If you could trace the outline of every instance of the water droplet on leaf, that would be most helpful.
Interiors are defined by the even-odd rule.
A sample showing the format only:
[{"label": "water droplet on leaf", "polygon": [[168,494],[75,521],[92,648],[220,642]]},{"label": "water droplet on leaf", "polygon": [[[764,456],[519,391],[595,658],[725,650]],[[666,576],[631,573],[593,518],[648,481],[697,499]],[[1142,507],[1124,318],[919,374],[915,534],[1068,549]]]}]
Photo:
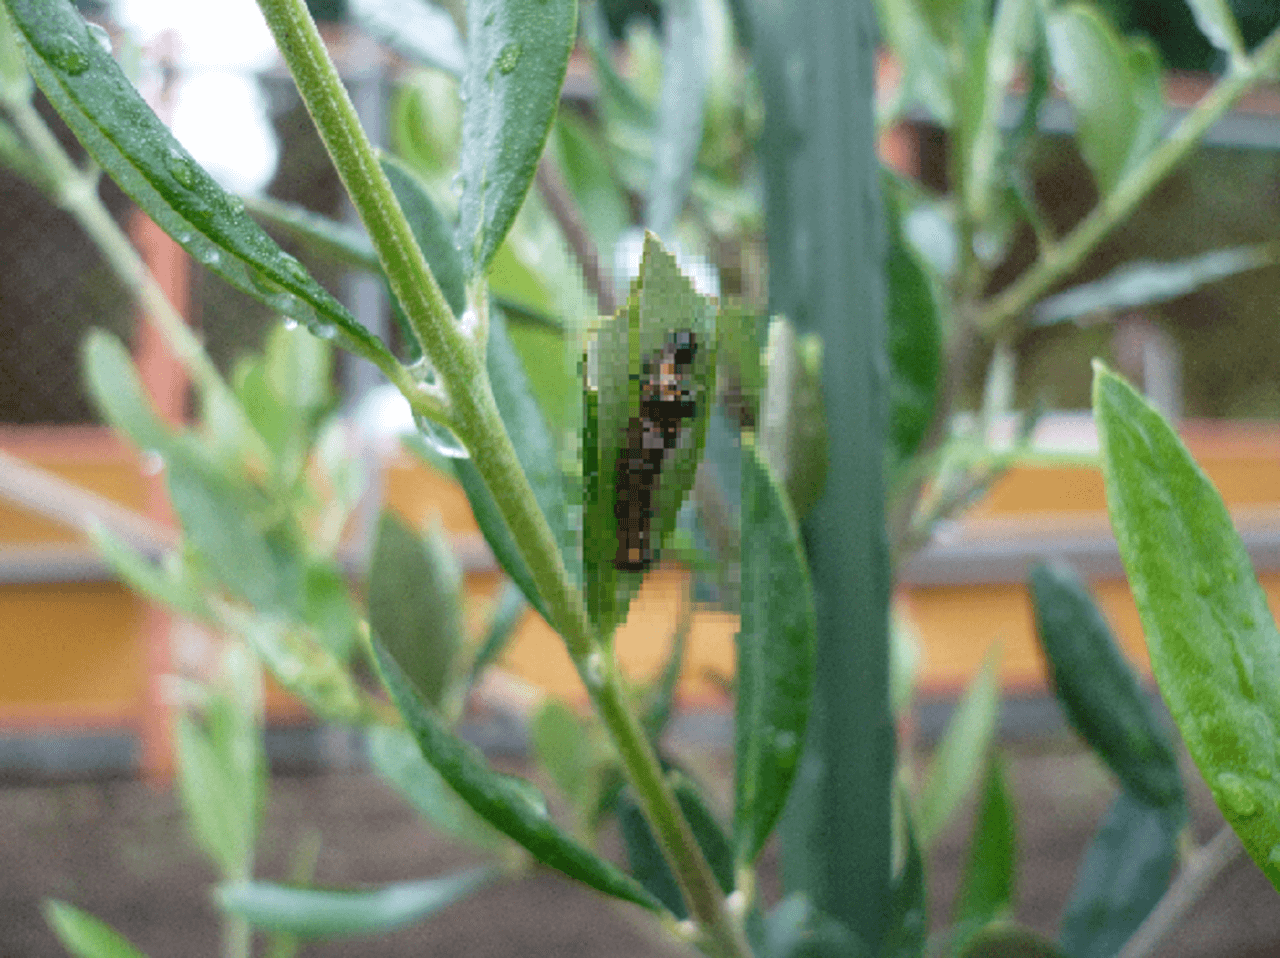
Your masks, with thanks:
[{"label": "water droplet on leaf", "polygon": [[521,45],[517,42],[513,41],[504,45],[497,56],[496,65],[499,72],[504,75],[509,75],[516,67],[521,55]]},{"label": "water droplet on leaf", "polygon": [[294,318],[284,318],[283,325],[286,330],[293,331],[297,329],[299,324]]},{"label": "water droplet on leaf", "polygon": [[448,458],[455,458],[462,459],[469,458],[469,453],[463,443],[447,426],[437,423],[423,415],[414,415],[415,424],[429,446],[439,454]]},{"label": "water droplet on leaf", "polygon": [[1259,803],[1253,788],[1243,779],[1234,773],[1224,772],[1216,776],[1215,783],[1220,796],[1228,811],[1241,818],[1251,817],[1259,812]]},{"label": "water droplet on leaf", "polygon": [[107,30],[100,25],[95,23],[88,23],[87,26],[90,34],[106,53],[113,54],[113,47],[111,37]]},{"label": "water droplet on leaf", "polygon": [[195,188],[197,181],[197,172],[194,163],[176,149],[171,149],[166,164],[168,170],[178,184],[189,190]]},{"label": "water droplet on leaf", "polygon": [[89,56],[82,43],[71,34],[61,34],[39,42],[39,52],[55,68],[73,76],[77,76],[85,72],[90,66]]},{"label": "water droplet on leaf", "polygon": [[157,451],[153,449],[144,451],[140,468],[142,473],[147,476],[156,476],[165,468],[165,462],[163,456]]}]

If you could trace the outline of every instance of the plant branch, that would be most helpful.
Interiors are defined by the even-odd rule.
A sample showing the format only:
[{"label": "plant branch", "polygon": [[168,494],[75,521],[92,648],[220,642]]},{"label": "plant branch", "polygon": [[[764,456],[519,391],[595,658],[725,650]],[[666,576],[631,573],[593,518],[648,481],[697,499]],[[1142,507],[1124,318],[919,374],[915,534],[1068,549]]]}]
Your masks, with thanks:
[{"label": "plant branch", "polygon": [[[662,773],[657,759],[635,716],[629,710],[617,670],[602,650],[579,591],[569,577],[557,542],[525,476],[495,402],[479,346],[456,323],[418,247],[303,0],[257,0],[330,155],[366,227],[389,280],[443,385],[449,401],[449,424],[465,444],[478,471],[496,501],[575,664],[618,749],[626,771],[710,946],[728,958],[747,958],[751,953]],[[423,411],[424,392],[405,370],[395,381],[417,413]]]},{"label": "plant branch", "polygon": [[1240,841],[1230,826],[1225,826],[1191,860],[1119,953],[1116,958],[1148,958],[1202,896],[1211,883],[1244,851]]},{"label": "plant branch", "polygon": [[1048,250],[1043,250],[1036,263],[1011,285],[978,310],[977,327],[988,336],[1008,335],[1023,314],[1055,285],[1076,270],[1106,235],[1125,220],[1148,194],[1196,147],[1208,129],[1230,110],[1248,89],[1280,68],[1280,30],[1276,31],[1238,67],[1218,82],[1183,119],[1169,136],[1130,173],[1065,237]]},{"label": "plant branch", "polygon": [[541,196],[558,224],[563,235],[578,262],[585,284],[596,300],[599,314],[612,317],[617,308],[611,277],[601,264],[597,247],[582,217],[581,213],[560,171],[544,157],[537,167],[536,180]]}]

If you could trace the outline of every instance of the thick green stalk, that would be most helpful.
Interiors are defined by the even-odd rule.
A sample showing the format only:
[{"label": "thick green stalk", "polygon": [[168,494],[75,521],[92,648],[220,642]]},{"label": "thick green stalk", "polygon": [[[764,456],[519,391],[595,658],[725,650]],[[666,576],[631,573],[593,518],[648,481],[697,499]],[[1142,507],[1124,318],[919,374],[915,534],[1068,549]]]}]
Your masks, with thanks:
[{"label": "thick green stalk", "polygon": [[[766,103],[766,121],[761,145],[767,194],[771,310],[790,315],[801,329],[819,333],[824,343],[823,385],[829,422],[830,460],[828,488],[803,526],[818,607],[818,677],[805,753],[782,828],[784,880],[788,891],[805,891],[819,909],[844,923],[875,951],[885,932],[890,899],[893,730],[888,691],[888,606],[890,579],[884,512],[883,459],[887,360],[883,317],[882,232],[873,100],[875,25],[869,0],[815,0],[803,5],[754,4],[755,57]],[[803,60],[803,88],[794,88],[793,57]]]},{"label": "thick green stalk", "polygon": [[1197,146],[1206,132],[1255,84],[1280,70],[1280,29],[1263,42],[1241,66],[1220,80],[1159,146],[1112,190],[1069,235],[1043,252],[1032,268],[977,312],[977,328],[992,338],[1008,334],[1026,312],[1058,283],[1075,271],[1103,238],[1127,218],[1147,195]]},{"label": "thick green stalk", "polygon": [[[654,752],[628,708],[617,671],[601,649],[582,600],[567,571],[556,540],[524,474],[495,403],[483,361],[483,335],[474,340],[458,326],[426,264],[303,0],[258,0],[263,13],[335,165],[369,233],[387,275],[445,389],[449,406],[449,423],[464,443],[503,515],[596,706],[617,747],[628,777],[687,897],[694,918],[714,949],[729,958],[742,958],[750,952],[707,863],[680,812]],[[418,412],[424,395],[406,376],[395,381]]]}]

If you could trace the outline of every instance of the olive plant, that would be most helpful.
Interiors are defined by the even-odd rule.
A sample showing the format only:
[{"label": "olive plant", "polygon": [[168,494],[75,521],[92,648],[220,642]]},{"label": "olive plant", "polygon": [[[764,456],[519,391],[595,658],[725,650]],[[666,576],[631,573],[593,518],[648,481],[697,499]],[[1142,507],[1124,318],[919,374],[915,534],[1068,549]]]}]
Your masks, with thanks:
[{"label": "olive plant", "polygon": [[[1154,51],[1119,35],[1091,8],[1042,0],[882,0],[879,27],[906,70],[884,122],[909,105],[923,108],[950,133],[951,195],[936,196],[875,166],[870,9],[861,3],[667,2],[659,48],[633,35],[633,76],[616,72],[597,9],[568,0],[470,0],[463,30],[432,4],[356,3],[357,13],[408,56],[458,79],[461,142],[456,172],[432,133],[447,121],[435,100],[400,100],[398,157],[370,145],[303,0],[258,3],[367,232],[357,235],[310,213],[227,194],[153,115],[69,0],[4,0],[0,54],[4,157],[76,216],[167,337],[197,390],[199,421],[177,430],[152,412],[124,347],[105,333],[91,334],[83,351],[88,385],[108,422],[161,459],[184,545],[155,567],[99,529],[95,540],[123,579],[166,605],[231,637],[220,678],[196,689],[177,736],[183,794],[198,840],[219,867],[228,954],[248,955],[251,925],[291,939],[370,933],[425,919],[450,902],[538,861],[650,915],[678,942],[721,956],[988,954],[1134,957],[1150,949],[1187,811],[1173,750],[1081,583],[1060,566],[1032,573],[1040,636],[1066,716],[1117,777],[1122,790],[1084,861],[1057,946],[1010,922],[1016,855],[1014,812],[1001,762],[989,752],[998,706],[993,656],[965,694],[918,790],[895,759],[888,604],[892,572],[1030,446],[991,450],[984,430],[952,430],[961,370],[983,345],[995,353],[980,425],[1007,411],[1011,344],[1031,324],[1176,294],[1267,260],[1259,249],[1154,267],[1047,299],[1246,89],[1280,67],[1280,34],[1247,51],[1223,2],[1191,0],[1199,23],[1228,56],[1227,75],[1166,137]],[[492,866],[373,890],[332,891],[253,880],[253,849],[264,791],[256,660],[323,718],[364,727],[373,764],[436,827],[487,854]],[[372,362],[409,405],[426,459],[453,473],[510,585],[479,635],[463,628],[459,572],[445,539],[380,518],[364,589],[351,589],[337,557],[340,533],[363,490],[326,386],[333,345]],[[739,619],[733,812],[726,830],[697,781],[662,750],[689,621],[687,604],[659,681],[638,689],[618,670],[611,644],[645,573],[664,555],[682,559]],[[469,690],[510,634],[525,602],[561,636],[596,712],[593,725],[552,703],[531,724],[535,755],[571,809],[572,825],[557,823],[534,784],[496,771],[455,730]],[[286,317],[263,351],[225,381],[155,286],[95,195],[99,167],[204,267]],[[1078,145],[1098,185],[1099,205],[1064,237],[1052,236],[1024,184],[1023,152],[1052,79],[1075,109]],[[1173,714],[1209,707],[1189,745],[1257,858],[1274,846],[1256,821],[1269,765],[1226,744],[1210,691]],[[251,217],[257,216],[314,251],[383,278],[403,329],[399,352],[366,329]],[[544,287],[540,303],[502,277],[535,211],[524,203],[536,179],[547,221],[572,250],[576,266],[600,316],[564,315],[573,293]],[[930,937],[925,919],[924,852],[976,783],[981,785],[972,847],[950,928]],[[49,919],[75,954],[133,955],[118,934],[68,905],[50,904]],[[600,85],[598,126],[557,111],[571,51],[581,39]],[[737,247],[744,299],[708,295],[704,272],[680,251],[689,240]],[[29,73],[98,166],[74,165],[32,107]],[[536,326],[574,356],[566,405],[533,358]],[[781,818],[785,899],[760,901],[756,863]],[[1036,235],[1036,262],[1003,290],[990,283],[1021,224]],[[1021,65],[1032,78],[1021,122],[1009,131],[998,119]],[[600,855],[593,838],[610,817],[625,839],[628,869]],[[761,218],[770,283],[752,288]],[[628,194],[642,197],[644,233],[629,232]],[[708,72],[704,51],[733,49],[740,45]],[[1104,461],[1120,430],[1104,420]]]}]

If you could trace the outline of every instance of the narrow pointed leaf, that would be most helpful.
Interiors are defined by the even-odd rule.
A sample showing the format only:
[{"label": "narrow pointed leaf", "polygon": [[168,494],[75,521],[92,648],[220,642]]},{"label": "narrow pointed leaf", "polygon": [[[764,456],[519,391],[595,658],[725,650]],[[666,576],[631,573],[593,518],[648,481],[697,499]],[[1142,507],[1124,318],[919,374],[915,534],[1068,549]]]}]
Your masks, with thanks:
[{"label": "narrow pointed leaf", "polygon": [[953,923],[959,927],[980,928],[1011,907],[1014,887],[1016,860],[1016,841],[1014,811],[1003,764],[994,754],[989,763],[983,792],[976,816],[969,849],[969,855],[956,899]]},{"label": "narrow pointed leaf", "polygon": [[370,628],[404,670],[421,696],[438,708],[445,693],[455,657],[462,643],[461,572],[439,530],[422,537],[389,511],[381,516],[370,572],[368,603]]},{"label": "narrow pointed leaf", "polygon": [[522,619],[527,607],[527,602],[519,586],[512,582],[507,582],[501,591],[484,640],[476,653],[470,672],[468,687],[473,687],[489,665],[498,660]]},{"label": "narrow pointed leaf", "polygon": [[568,706],[556,699],[548,699],[535,714],[529,724],[529,738],[540,767],[546,772],[564,797],[576,808],[581,807],[588,794],[592,773],[592,744],[582,723]]},{"label": "narrow pointed leaf", "polygon": [[571,49],[576,38],[576,0],[475,0],[467,4],[467,60],[462,82],[464,107],[461,174],[463,183],[457,239],[468,278],[482,274],[505,237],[527,193],[555,115]]},{"label": "narrow pointed leaf", "polygon": [[185,714],[178,718],[175,733],[179,791],[184,809],[196,840],[224,876],[243,874],[251,860],[253,836],[246,814],[245,796],[239,793],[236,779],[223,754],[217,749],[212,736]]},{"label": "narrow pointed leaf", "polygon": [[442,70],[456,77],[461,76],[465,66],[464,42],[451,15],[444,8],[429,0],[351,0],[349,6],[352,17],[371,35],[383,41],[398,53],[420,64]]},{"label": "narrow pointed leaf", "polygon": [[754,447],[744,443],[742,471],[742,504],[741,625],[737,640],[738,660],[734,842],[738,862],[755,861],[785,804],[796,770],[807,727],[815,664],[816,616],[807,566],[795,521],[784,493]]},{"label": "narrow pointed leaf", "polygon": [[916,806],[916,821],[922,845],[927,847],[936,837],[976,782],[982,768],[981,758],[986,754],[995,730],[999,706],[997,679],[998,647],[993,647],[953,713],[932,760]]},{"label": "narrow pointed leaf", "polygon": [[[487,349],[488,371],[495,401],[522,467],[549,525],[566,551],[566,561],[573,575],[577,563],[571,559],[573,536],[570,526],[563,480],[554,442],[541,410],[533,396],[526,371],[510,340],[503,317],[499,311],[491,310]],[[546,619],[546,609],[532,576],[498,507],[471,459],[458,459],[453,462],[455,474],[467,495],[478,525],[500,565],[519,587],[529,602]]]},{"label": "narrow pointed leaf", "polygon": [[1127,793],[1121,793],[1112,805],[1081,862],[1072,896],[1065,909],[1060,944],[1068,958],[1113,958],[1154,907],[1166,891],[1176,857],[1176,839],[1182,818],[1174,811],[1152,808]]},{"label": "narrow pointed leaf", "polygon": [[162,565],[151,561],[111,533],[105,526],[95,525],[89,529],[89,536],[98,552],[111,567],[116,576],[134,590],[191,618],[204,619],[210,615],[203,593],[198,584],[183,576],[176,575]]},{"label": "narrow pointed leaf", "polygon": [[452,733],[435,713],[423,705],[400,666],[379,643],[374,643],[374,654],[385,685],[427,761],[469,806],[491,825],[527,849],[537,860],[604,893],[656,911],[661,906],[650,894],[614,866],[577,843],[550,820],[544,798],[526,781],[499,773],[490,767],[478,750]]},{"label": "narrow pointed leaf", "polygon": [[466,897],[497,878],[497,870],[490,868],[478,868],[447,877],[392,883],[373,890],[349,891],[297,887],[265,881],[220,884],[216,889],[216,901],[222,909],[263,930],[286,933],[303,939],[338,938],[384,933],[425,921],[449,905]]},{"label": "narrow pointed leaf", "polygon": [[327,338],[339,337],[347,347],[380,365],[394,362],[383,343],[366,329],[292,257],[282,251],[244,211],[243,203],[223,190],[209,174],[201,168],[150,109],[108,52],[96,41],[69,0],[4,0],[15,25],[31,49],[30,66],[38,85],[93,158],[148,215],[198,261],[231,284]]},{"label": "narrow pointed leaf", "polygon": [[1280,760],[1275,747],[1280,726],[1280,636],[1246,550],[1219,495],[1166,421],[1124,381],[1095,363],[1094,402],[1111,522],[1143,625],[1153,669],[1163,697],[1220,809],[1262,871],[1280,889]]},{"label": "narrow pointed leaf", "polygon": [[1234,59],[1242,59],[1247,55],[1239,26],[1227,0],[1186,0],[1195,18],[1197,26],[1213,46],[1227,53]]},{"label": "narrow pointed leaf", "polygon": [[432,825],[454,838],[487,850],[494,850],[504,846],[506,839],[475,814],[444,781],[436,770],[426,761],[412,736],[402,729],[376,725],[367,732],[366,747],[371,765],[421,815]]},{"label": "narrow pointed leaf", "polygon": [[42,906],[46,920],[63,946],[75,958],[146,958],[143,954],[107,924],[83,911],[61,901],[46,899]]},{"label": "narrow pointed leaf", "polygon": [[1275,264],[1280,257],[1280,248],[1274,242],[1256,245],[1217,250],[1180,260],[1165,262],[1138,261],[1129,263],[1098,280],[1073,287],[1040,302],[1033,311],[1032,322],[1036,325],[1048,325],[1069,320],[1085,326],[1089,317],[1105,318],[1109,314],[1176,299],[1210,284],[1245,272]]},{"label": "narrow pointed leaf", "polygon": [[103,330],[93,328],[86,337],[82,349],[86,385],[96,406],[113,428],[123,433],[142,451],[161,452],[171,447],[177,440],[173,431],[159,418],[143,388],[128,350],[116,336]]},{"label": "narrow pointed leaf", "polygon": [[1055,692],[1071,724],[1132,794],[1154,806],[1184,808],[1185,801],[1175,752],[1105,621],[1079,577],[1066,565],[1037,564],[1031,571],[1030,578],[1038,635],[1046,657]]},{"label": "narrow pointed leaf", "polygon": [[923,952],[928,932],[927,907],[927,889],[925,879],[923,854],[917,836],[917,829],[908,810],[904,809],[906,816],[906,849],[900,872],[894,876],[890,887],[889,904],[890,911],[886,938],[880,954],[885,958],[918,958]]}]

